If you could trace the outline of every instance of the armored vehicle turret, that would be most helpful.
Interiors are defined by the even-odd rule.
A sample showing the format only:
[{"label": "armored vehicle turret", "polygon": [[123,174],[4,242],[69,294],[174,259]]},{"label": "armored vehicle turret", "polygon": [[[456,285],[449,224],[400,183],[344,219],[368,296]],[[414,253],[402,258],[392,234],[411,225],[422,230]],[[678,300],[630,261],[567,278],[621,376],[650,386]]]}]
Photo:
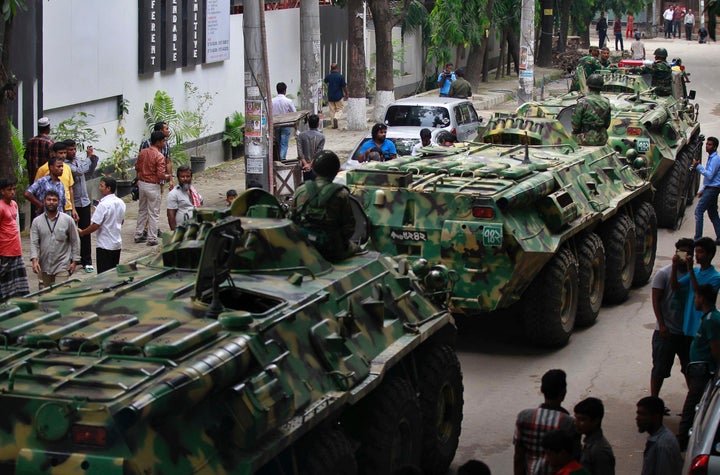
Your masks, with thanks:
[{"label": "armored vehicle turret", "polygon": [[332,265],[305,241],[301,232],[289,220],[264,217],[278,209],[270,202],[240,196],[231,210],[203,209],[178,229],[157,254],[83,281],[73,280],[0,306],[1,363],[0,466],[4,474],[278,474],[390,474],[404,463],[422,466],[427,473],[445,473],[457,448],[463,405],[462,375],[453,347],[455,328],[451,315],[441,304],[446,297],[436,292],[428,299],[406,263],[371,251]]},{"label": "armored vehicle turret", "polygon": [[452,285],[451,308],[468,313],[488,313],[520,303],[526,336],[537,345],[558,346],[567,342],[575,325],[592,325],[603,301],[615,303],[625,300],[633,284],[647,282],[654,264],[657,233],[655,211],[649,202],[650,184],[629,164],[623,162],[612,147],[579,147],[556,119],[524,117],[492,118],[483,135],[485,143],[423,149],[425,156],[405,157],[381,163],[372,163],[346,173],[346,185],[362,203],[371,223],[371,243],[376,249],[414,261],[416,274],[422,274],[422,267],[447,267]]},{"label": "armored vehicle turret", "polygon": [[[686,206],[690,204],[699,186],[699,175],[689,170],[692,159],[701,157],[703,137],[700,133],[699,114],[699,104],[690,102],[695,98],[695,91],[687,92],[685,71],[673,70],[672,96],[658,96],[650,86],[649,79],[625,69],[597,71],[604,77],[603,95],[610,100],[612,109],[610,126],[608,130],[608,142],[628,164],[637,161],[636,165],[650,179],[654,190],[653,204],[656,210],[659,227],[678,228],[681,223]],[[544,101],[525,104],[518,109],[518,114],[527,117],[557,117],[567,129],[571,131],[570,120],[580,92],[571,92]]]}]

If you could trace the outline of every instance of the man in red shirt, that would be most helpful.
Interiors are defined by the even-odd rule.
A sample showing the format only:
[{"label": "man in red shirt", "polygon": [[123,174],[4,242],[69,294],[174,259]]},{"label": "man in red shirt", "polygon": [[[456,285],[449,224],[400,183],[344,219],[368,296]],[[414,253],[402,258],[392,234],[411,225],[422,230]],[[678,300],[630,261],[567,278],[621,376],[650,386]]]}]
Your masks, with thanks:
[{"label": "man in red shirt", "polygon": [[25,266],[22,257],[22,250],[18,222],[18,204],[14,201],[16,186],[16,179],[0,178],[0,302],[4,302],[13,297],[22,296],[29,293],[29,288]]},{"label": "man in red shirt", "polygon": [[[161,151],[165,146],[165,136],[162,131],[154,131],[150,136],[151,147],[143,149],[138,156],[135,166],[138,178],[139,196],[139,203],[137,223],[134,239],[135,243],[146,241],[148,246],[158,245],[158,223],[162,184],[171,178],[166,169],[165,157]],[[147,238],[142,236],[147,224]]]}]

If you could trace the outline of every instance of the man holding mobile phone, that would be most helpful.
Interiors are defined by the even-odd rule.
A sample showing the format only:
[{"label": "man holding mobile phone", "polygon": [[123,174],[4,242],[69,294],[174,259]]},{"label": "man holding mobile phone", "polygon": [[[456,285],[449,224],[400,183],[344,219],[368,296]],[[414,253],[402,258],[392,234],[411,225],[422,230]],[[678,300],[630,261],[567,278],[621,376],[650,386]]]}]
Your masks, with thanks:
[{"label": "man holding mobile phone", "polygon": [[[681,369],[684,375],[688,362],[688,354],[689,346],[683,332],[683,319],[686,296],[686,292],[674,292],[671,286],[671,275],[674,264],[669,264],[658,270],[652,282],[652,301],[656,324],[652,339],[652,358],[653,366],[651,371],[650,386],[651,395],[658,398],[664,380],[670,377],[675,357],[679,358]],[[694,241],[689,238],[682,238],[675,243],[676,250],[678,279],[684,277],[688,272],[686,259],[688,255],[693,255]]]}]

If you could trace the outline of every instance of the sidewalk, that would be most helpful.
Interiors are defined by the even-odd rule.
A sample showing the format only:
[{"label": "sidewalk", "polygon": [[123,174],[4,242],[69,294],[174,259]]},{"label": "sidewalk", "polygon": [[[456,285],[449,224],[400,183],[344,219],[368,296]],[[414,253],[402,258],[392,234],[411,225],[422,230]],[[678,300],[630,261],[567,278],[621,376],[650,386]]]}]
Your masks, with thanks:
[{"label": "sidewalk", "polygon": [[[205,206],[216,207],[224,207],[226,190],[232,188],[241,193],[245,187],[245,161],[241,158],[207,169],[193,177],[193,184],[203,197]],[[471,99],[480,116],[487,121],[492,114],[492,109],[505,110],[513,110],[517,105],[516,98],[518,86],[518,79],[515,75],[495,80],[493,71],[490,82],[478,84]],[[160,250],[160,246],[149,247],[144,243],[135,244],[133,238],[137,220],[138,202],[132,201],[129,196],[125,198],[126,212],[122,233],[123,246],[120,263],[127,263]],[[334,151],[344,161],[356,145],[367,133],[373,124],[368,122],[366,131],[344,131],[345,121],[341,119],[339,129],[325,128],[323,132],[326,138],[325,148]],[[31,291],[37,290],[38,286],[37,276],[33,273],[30,262],[29,222],[27,228],[22,234],[23,257],[25,262]],[[536,84],[544,77],[548,80],[559,77],[561,71],[552,69],[535,67]],[[165,203],[163,198],[159,216],[159,226],[161,230],[168,231]],[[73,278],[85,279],[95,277],[95,273],[86,273],[79,266]],[[287,159],[296,159],[297,155],[294,137],[289,146]],[[567,90],[566,81],[558,81],[550,87],[558,91]],[[92,234],[92,257],[95,264],[95,234]],[[437,94],[436,90],[424,94],[430,95]]]}]

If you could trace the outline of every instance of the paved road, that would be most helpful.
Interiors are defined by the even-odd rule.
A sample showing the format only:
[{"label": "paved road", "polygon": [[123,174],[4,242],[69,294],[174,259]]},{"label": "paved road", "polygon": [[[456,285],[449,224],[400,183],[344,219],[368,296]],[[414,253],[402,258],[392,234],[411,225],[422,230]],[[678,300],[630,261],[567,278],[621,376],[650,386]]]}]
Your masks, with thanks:
[{"label": "paved road", "polygon": [[[566,347],[556,351],[544,351],[524,347],[518,338],[520,329],[512,317],[498,315],[491,318],[461,318],[460,358],[465,377],[465,405],[463,431],[454,466],[470,458],[482,459],[490,466],[494,475],[512,474],[512,438],[514,419],[519,410],[541,403],[540,378],[547,369],[560,368],[567,370],[569,386],[565,407],[571,410],[575,403],[588,396],[600,397],[606,404],[604,430],[615,451],[618,474],[640,473],[646,436],[638,433],[634,421],[635,401],[649,394],[650,340],[654,325],[649,284],[632,292],[629,300],[622,305],[603,308],[597,322],[593,327],[576,332]],[[697,101],[700,105],[702,130],[705,135],[720,135],[717,73],[719,45],[690,43],[684,40],[648,40],[645,45],[649,55],[658,47],[666,47],[671,58],[680,56],[691,75],[691,88],[697,90]],[[666,420],[668,426],[676,430],[685,393],[677,364],[660,393],[673,413]],[[692,237],[694,222],[691,207],[687,212],[688,217],[679,231],[660,230],[656,269],[670,263],[674,242],[681,237]],[[705,230],[711,232],[712,228],[706,218]]]}]

